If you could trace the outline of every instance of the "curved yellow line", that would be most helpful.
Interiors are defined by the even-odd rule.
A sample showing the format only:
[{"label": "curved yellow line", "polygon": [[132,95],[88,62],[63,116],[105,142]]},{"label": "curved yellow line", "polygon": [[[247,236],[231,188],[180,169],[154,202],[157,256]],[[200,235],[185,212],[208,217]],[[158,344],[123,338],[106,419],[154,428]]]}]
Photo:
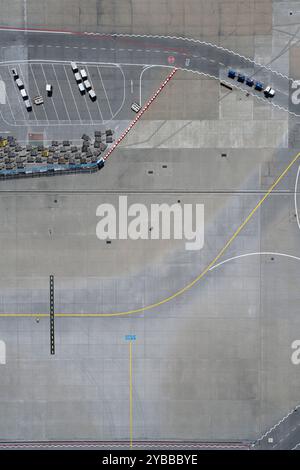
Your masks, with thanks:
[{"label": "curved yellow line", "polygon": [[[142,307],[123,312],[107,313],[56,313],[54,317],[109,317],[130,315],[147,311],[156,308],[169,302],[190,289],[200,280],[205,276],[210,269],[221,257],[229,247],[245,226],[250,220],[259,208],[283,178],[300,156],[300,152],[299,152],[275,181],[242,223],[212,261],[208,265],[197,277],[188,284],[170,296],[157,302],[144,307]],[[0,314],[0,317],[33,317],[37,318],[50,316],[47,314],[24,314]]]}]

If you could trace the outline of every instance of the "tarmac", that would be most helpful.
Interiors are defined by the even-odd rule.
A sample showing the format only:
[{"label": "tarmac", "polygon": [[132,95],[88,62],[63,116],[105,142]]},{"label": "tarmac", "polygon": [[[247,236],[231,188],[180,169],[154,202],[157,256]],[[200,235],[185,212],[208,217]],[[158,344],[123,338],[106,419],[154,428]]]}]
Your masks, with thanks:
[{"label": "tarmac", "polygon": [[[129,345],[125,335],[137,335],[132,347],[133,441],[212,442],[254,442],[299,404],[300,377],[297,366],[291,362],[292,342],[299,337],[299,259],[297,162],[235,239],[219,262],[235,258],[208,271],[207,275],[181,295],[150,310],[144,308],[168,298],[198,276],[222,248],[299,150],[297,117],[287,111],[298,112],[289,97],[290,81],[269,70],[263,76],[283,85],[282,110],[237,90],[225,90],[215,78],[179,71],[108,160],[104,169],[95,174],[0,182],[1,243],[0,294],[0,339],[6,343],[6,365],[0,365],[0,433],[2,441],[98,441],[128,442],[130,435]],[[26,26],[45,26],[85,32],[179,35],[200,38],[230,49],[266,65],[272,60],[272,69],[297,79],[298,59],[297,31],[296,2],[250,2],[237,8],[237,2],[178,2],[131,2],[91,2],[83,15],[78,16],[77,2],[65,2],[63,14],[53,7],[46,9],[44,2],[27,2]],[[75,87],[59,75],[62,94],[71,93],[65,102],[71,119],[67,116],[63,100],[56,99],[25,123],[18,98],[13,102],[12,83],[7,80],[12,109],[11,118],[1,124],[1,132],[9,132],[25,142],[31,133],[41,133],[45,141],[57,138],[77,139],[97,126],[110,126],[120,134],[135,116],[130,109],[132,102],[149,98],[171,70],[167,54],[157,53],[157,42],[151,42],[151,53],[138,55],[136,38],[125,51],[107,50],[124,47],[124,38],[100,40],[93,37],[47,34],[27,32],[25,48],[23,33],[0,32],[3,46],[1,61],[25,61],[24,73],[42,72],[42,61],[53,61],[56,74],[69,73],[68,61],[97,62],[92,73],[102,74],[102,98],[98,103],[104,117],[74,94]],[[205,204],[205,248],[196,252],[186,251],[183,240],[112,240],[110,245],[96,238],[97,208],[102,202],[117,205],[119,195],[127,195],[130,203]],[[49,274],[55,275],[55,355],[50,356],[49,331]],[[235,67],[245,65],[244,59],[216,49],[204,45],[201,54]],[[3,8],[3,25],[24,27],[25,19],[21,2],[15,2],[14,9]],[[224,79],[224,70],[211,61],[203,70]],[[176,47],[183,41],[167,39],[165,49]],[[178,67],[186,68],[186,56],[180,56]],[[149,58],[162,67],[143,69],[143,65],[154,65]],[[8,115],[8,104],[0,104],[0,111]],[[119,112],[110,117],[108,104]],[[27,79],[34,94],[34,77]],[[139,313],[113,316],[137,309]],[[62,122],[55,123],[55,108]],[[87,109],[97,114],[90,119]],[[295,35],[289,44],[291,27]]]}]

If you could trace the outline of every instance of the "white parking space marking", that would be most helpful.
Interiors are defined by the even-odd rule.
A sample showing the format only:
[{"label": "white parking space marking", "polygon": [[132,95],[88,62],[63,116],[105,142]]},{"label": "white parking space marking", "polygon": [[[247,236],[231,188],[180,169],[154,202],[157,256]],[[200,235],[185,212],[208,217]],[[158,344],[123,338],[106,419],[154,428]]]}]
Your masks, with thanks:
[{"label": "white parking space marking", "polygon": [[[39,88],[35,77],[35,73],[34,73],[32,64],[29,64],[30,69],[36,89],[37,89],[37,93],[39,96],[42,95],[42,94]],[[49,123],[49,119],[44,105],[40,105],[39,107],[43,112],[45,116],[48,123]],[[31,104],[34,106],[34,103]]]},{"label": "white parking space marking", "polygon": [[[5,89],[6,97],[6,103],[7,103],[11,113],[13,121],[15,122],[14,114],[13,114],[9,99],[8,94],[7,96],[7,92]],[[7,122],[3,116],[2,111],[1,113],[2,117],[5,121],[6,122]],[[2,80],[1,76],[0,74],[0,79]]]},{"label": "white parking space marking", "polygon": [[[10,109],[14,117],[13,118],[16,122],[18,121],[13,113],[12,108],[13,110],[13,102],[14,100],[17,107],[20,106],[22,114],[23,114],[25,120],[28,119],[28,115],[25,109],[25,105],[23,100],[20,94],[20,92],[12,76],[11,71],[9,67],[8,67],[4,69],[8,78],[8,80],[12,85],[12,89],[11,91],[13,95],[13,96],[11,101],[8,96],[8,100],[8,104],[12,103],[12,106],[10,106]],[[17,117],[18,119],[19,114],[19,110],[17,108]]]},{"label": "white parking space marking", "polygon": [[[120,66],[111,64],[76,62],[87,70],[92,87],[95,91],[97,98],[96,102],[91,101],[87,93],[82,97],[71,70],[69,61],[35,60],[28,61],[20,60],[15,63],[10,61],[6,64],[0,65],[0,73],[2,67],[3,81],[6,86],[6,113],[3,106],[1,114],[3,120],[7,125],[22,126],[29,122],[33,126],[45,126],[87,124],[108,123],[120,112],[124,105],[126,85],[124,72]],[[12,76],[10,70],[13,66],[17,69],[32,103],[32,112],[28,113],[23,100]],[[34,106],[33,99],[37,94],[44,97],[44,103],[39,106]],[[48,97],[45,88],[46,83],[52,83],[54,92],[52,96]]]},{"label": "white parking space marking", "polygon": [[6,88],[5,83],[2,79],[0,82],[0,104],[6,104]]},{"label": "white parking space marking", "polygon": [[82,121],[80,114],[75,97],[73,92],[71,83],[66,70],[66,66],[63,66],[64,72],[66,76],[67,80],[70,90],[71,93],[74,101],[77,113],[79,120],[79,121],[83,122]]},{"label": "white parking space marking", "polygon": [[[19,74],[22,79],[23,82],[28,94],[30,93],[30,90],[28,80],[25,80],[25,72],[23,72],[23,67],[25,67],[25,64],[19,64]],[[33,115],[35,120],[37,120],[37,118],[33,103],[32,104],[32,112],[28,113],[28,119],[26,119],[31,121]],[[31,101],[32,103],[32,100]]]},{"label": "white parking space marking", "polygon": [[[52,107],[56,116],[57,120],[59,120],[59,117],[53,100],[51,100]],[[41,68],[45,81],[46,84],[48,82],[45,72],[43,64],[40,64]]]},{"label": "white parking space marking", "polygon": [[[98,109],[99,113],[101,117],[102,123],[104,122],[103,116],[102,112],[100,108],[98,96],[96,102]],[[93,90],[95,90],[94,84],[92,79],[91,74],[88,67],[87,66],[88,72],[88,78],[91,84]]]},{"label": "white parking space marking", "polygon": [[61,98],[65,108],[67,116],[68,116],[69,121],[71,121],[69,113],[64,99],[60,85],[55,68],[55,67],[52,63],[52,68],[57,82],[58,88],[60,92]]}]

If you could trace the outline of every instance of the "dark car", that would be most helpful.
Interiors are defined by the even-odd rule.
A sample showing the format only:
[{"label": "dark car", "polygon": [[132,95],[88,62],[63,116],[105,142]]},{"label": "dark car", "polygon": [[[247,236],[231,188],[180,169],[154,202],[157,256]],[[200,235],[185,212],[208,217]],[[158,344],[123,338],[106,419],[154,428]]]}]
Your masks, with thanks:
[{"label": "dark car", "polygon": [[228,72],[228,77],[232,79],[235,79],[236,75],[236,72],[234,70],[230,69]]},{"label": "dark car", "polygon": [[263,83],[259,82],[256,82],[255,85],[255,90],[260,91],[261,91],[265,88],[264,87]]}]

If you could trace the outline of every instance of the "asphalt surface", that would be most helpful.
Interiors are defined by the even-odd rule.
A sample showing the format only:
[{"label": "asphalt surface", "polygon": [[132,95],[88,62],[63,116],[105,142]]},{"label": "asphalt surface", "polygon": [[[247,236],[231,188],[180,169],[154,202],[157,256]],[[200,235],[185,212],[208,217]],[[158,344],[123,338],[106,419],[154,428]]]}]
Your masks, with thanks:
[{"label": "asphalt surface", "polygon": [[252,448],[256,450],[300,450],[300,414],[299,407],[297,407],[289,413],[286,417],[284,417],[268,431],[254,444]]},{"label": "asphalt surface", "polygon": [[[271,85],[276,90],[276,94],[271,103],[285,110],[289,110],[289,92],[290,82],[287,77],[269,69],[260,66],[248,59],[227,50],[207,43],[195,42],[188,40],[164,37],[139,37],[123,35],[119,36],[84,34],[67,34],[59,33],[4,31],[0,31],[2,63],[25,65],[29,64],[29,70],[38,64],[56,64],[60,63],[65,66],[71,60],[94,67],[99,64],[112,65],[125,65],[175,67],[192,72],[204,74],[226,82],[265,101],[270,101],[262,93],[250,88],[245,85],[227,78],[227,72],[229,67],[251,76],[267,85]],[[48,116],[43,116],[44,121]]]},{"label": "asphalt surface", "polygon": [[[12,192],[1,196],[2,227],[1,312],[9,314],[34,312],[37,318],[1,318],[1,335],[7,343],[7,365],[3,366],[0,410],[1,414],[1,437],[8,440],[50,440],[83,439],[128,440],[128,345],[124,339],[127,333],[137,333],[134,350],[134,439],[221,440],[256,439],[274,418],[282,415],[298,401],[297,369],[289,363],[290,346],[298,326],[298,285],[290,281],[299,278],[299,264],[277,256],[258,256],[232,262],[211,272],[208,280],[189,292],[186,296],[151,313],[127,318],[61,318],[56,321],[56,358],[49,358],[49,327],[47,318],[38,319],[38,313],[48,310],[48,274],[56,273],[56,311],[76,313],[111,312],[143,306],[180,288],[201,270],[227,240],[234,227],[243,220],[291,157],[288,148],[277,150],[278,140],[265,143],[266,126],[276,127],[268,112],[273,109],[258,101],[253,107],[256,139],[248,149],[239,127],[227,148],[218,131],[227,136],[229,124],[224,120],[206,146],[175,150],[156,148],[149,150],[142,148],[121,150],[116,165],[108,165],[101,177],[60,178],[15,186],[9,183],[1,188]],[[119,129],[131,118],[130,103],[139,98],[141,74],[144,65],[186,68],[224,79],[230,65],[282,89],[273,102],[287,107],[288,80],[270,71],[261,70],[243,58],[207,45],[171,39],[121,38],[11,32],[2,32],[2,60],[12,64],[23,63],[24,74],[36,70],[35,78],[44,82],[41,64],[54,63],[59,75],[72,59],[98,68],[113,66],[104,83],[106,92],[116,64],[121,65],[125,75],[125,104],[114,118]],[[121,191],[131,194],[132,201],[153,202],[204,202],[208,224],[205,250],[197,255],[185,252],[176,242],[153,244],[99,244],[95,237],[96,207],[103,201],[115,203]],[[297,251],[299,234],[291,202],[296,174],[291,172],[272,198],[237,240],[228,257],[247,251]],[[76,138],[83,129],[103,124],[104,119],[91,120],[86,109],[76,113],[75,98],[69,121],[62,99],[56,110],[64,115],[68,135]],[[55,111],[47,117],[41,113],[19,129],[46,129],[49,137],[65,128],[55,124]],[[250,105],[234,93],[221,101],[220,110],[246,117]],[[114,83],[116,91],[109,102],[115,110],[121,104],[124,81],[119,74]],[[219,119],[219,95],[212,86],[211,112]],[[280,122],[282,146],[286,148],[284,116]],[[2,129],[16,132],[16,125],[4,123]],[[61,79],[62,94],[67,93],[68,81]],[[29,80],[35,94],[33,74]],[[195,131],[190,133],[188,143],[192,142]],[[257,140],[263,150],[256,151]],[[220,158],[224,150],[229,158]]]}]

